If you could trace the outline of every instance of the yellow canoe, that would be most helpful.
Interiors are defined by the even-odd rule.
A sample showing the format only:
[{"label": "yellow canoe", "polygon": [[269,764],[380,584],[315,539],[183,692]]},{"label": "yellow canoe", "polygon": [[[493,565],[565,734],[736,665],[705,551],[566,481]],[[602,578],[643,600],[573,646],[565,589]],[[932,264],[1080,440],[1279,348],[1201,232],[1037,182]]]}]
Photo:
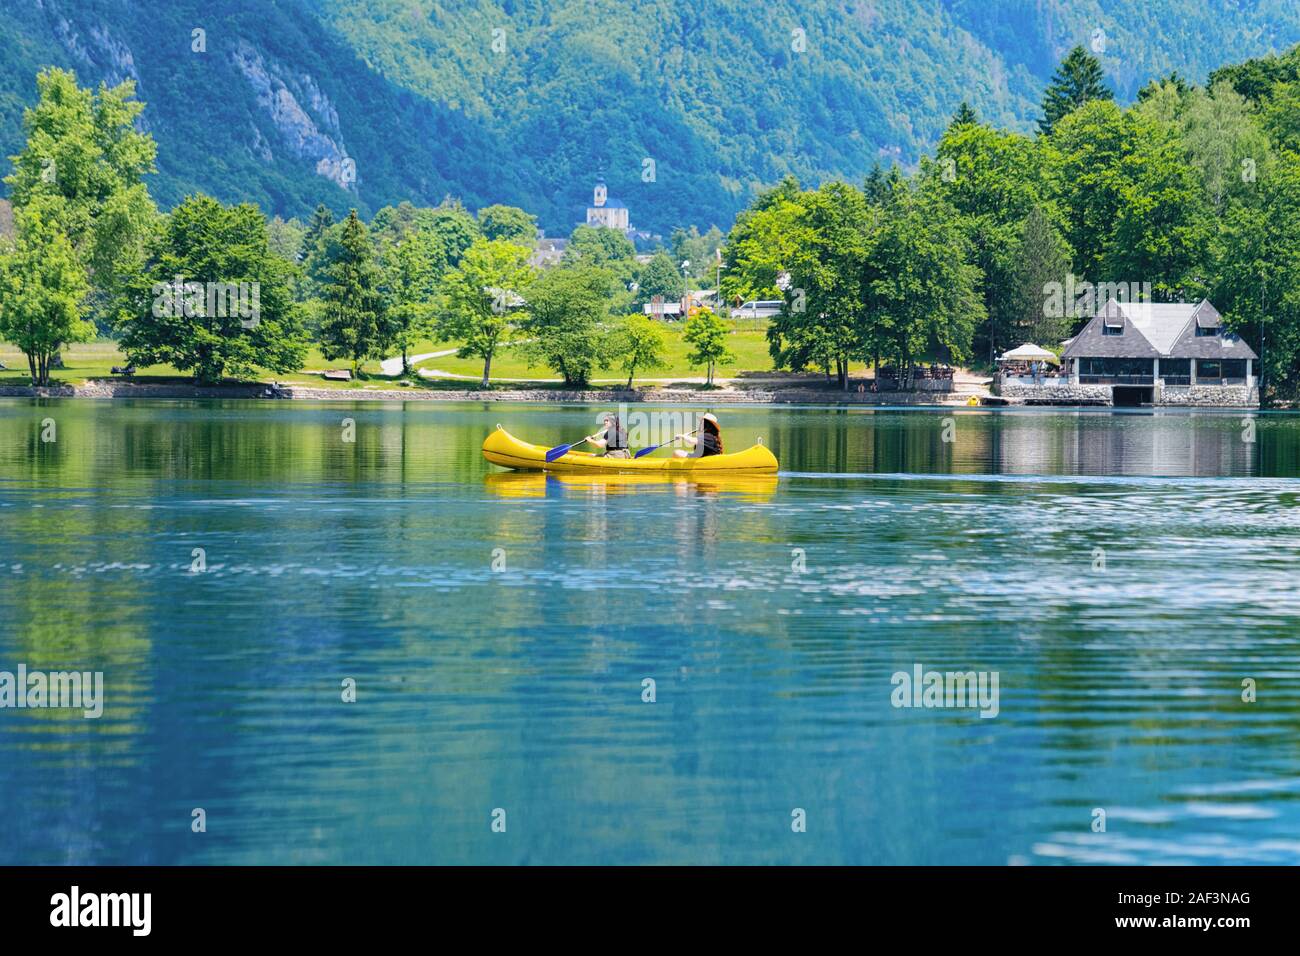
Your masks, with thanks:
[{"label": "yellow canoe", "polygon": [[769,449],[760,444],[735,453],[696,458],[659,457],[654,455],[639,459],[610,458],[572,450],[553,462],[546,462],[547,446],[535,445],[520,440],[499,426],[483,442],[482,452],[485,459],[494,464],[518,470],[546,470],[558,472],[601,473],[647,473],[688,477],[718,473],[760,475],[775,475],[778,469],[778,461]]}]

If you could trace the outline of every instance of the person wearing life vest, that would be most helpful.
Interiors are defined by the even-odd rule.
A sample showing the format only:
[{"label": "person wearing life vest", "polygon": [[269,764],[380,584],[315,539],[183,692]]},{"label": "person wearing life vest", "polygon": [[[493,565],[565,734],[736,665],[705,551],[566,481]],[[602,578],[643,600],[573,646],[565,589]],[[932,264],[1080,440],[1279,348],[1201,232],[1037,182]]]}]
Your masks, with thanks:
[{"label": "person wearing life vest", "polygon": [[711,413],[706,413],[702,416],[701,425],[696,438],[688,435],[679,436],[692,450],[679,450],[675,452],[676,457],[705,457],[723,454],[724,450],[717,418]]},{"label": "person wearing life vest", "polygon": [[604,450],[604,457],[615,458],[630,458],[627,440],[627,433],[616,414],[605,414],[603,421],[603,427],[596,433],[587,437],[586,441],[596,448]]}]

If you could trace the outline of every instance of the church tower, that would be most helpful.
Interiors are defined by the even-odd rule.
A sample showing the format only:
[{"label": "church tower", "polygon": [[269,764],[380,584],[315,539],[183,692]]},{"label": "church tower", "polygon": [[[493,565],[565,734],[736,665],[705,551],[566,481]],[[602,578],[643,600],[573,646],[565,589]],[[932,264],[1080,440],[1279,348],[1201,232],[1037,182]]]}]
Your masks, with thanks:
[{"label": "church tower", "polygon": [[622,203],[610,196],[603,176],[599,176],[593,189],[592,204],[587,208],[586,225],[617,229],[626,233],[630,230],[628,210]]}]

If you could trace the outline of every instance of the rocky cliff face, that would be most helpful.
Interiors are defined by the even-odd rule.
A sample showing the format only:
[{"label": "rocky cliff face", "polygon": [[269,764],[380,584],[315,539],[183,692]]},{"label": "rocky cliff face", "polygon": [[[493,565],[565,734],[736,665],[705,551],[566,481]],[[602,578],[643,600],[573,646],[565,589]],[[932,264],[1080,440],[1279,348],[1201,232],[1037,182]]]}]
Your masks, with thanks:
[{"label": "rocky cliff face", "polygon": [[496,201],[524,204],[540,190],[512,175],[488,174],[505,151],[496,133],[449,106],[396,87],[365,63],[345,41],[322,23],[306,0],[0,0],[0,161],[22,148],[22,110],[34,101],[36,71],[49,66],[73,69],[83,87],[132,80],[146,108],[138,123],[158,140],[158,172],[148,187],[164,208],[199,190],[225,201],[255,201],[269,214],[304,215],[322,201],[342,215],[352,206],[367,217],[384,205],[405,200],[432,205],[453,194],[473,207]]},{"label": "rocky cliff face", "polygon": [[[912,162],[929,149],[963,98],[994,124],[1033,130],[1042,89],[1061,55],[1076,42],[1092,45],[1122,100],[1149,78],[1175,69],[1197,82],[1222,63],[1283,49],[1300,40],[1300,4],[1284,0],[863,0],[766,0],[758,17],[752,0],[703,0],[654,4],[607,0],[485,0],[475,3],[420,0],[0,0],[0,164],[21,145],[21,112],[34,98],[33,74],[48,64],[74,68],[84,84],[133,79],[148,108],[140,121],[159,141],[159,174],[149,187],[165,207],[200,189],[224,200],[254,200],[270,213],[302,216],[319,202],[367,214],[402,198],[429,205],[456,195],[472,208],[496,201],[527,206],[551,232],[567,231],[582,217],[595,173],[603,168],[637,226],[665,232],[683,223],[728,225],[753,190],[791,173],[808,184],[838,176],[856,182],[876,160]],[[204,50],[192,49],[193,31],[203,30]]]},{"label": "rocky cliff face", "polygon": [[[344,189],[356,191],[356,164],[344,147],[338,112],[328,96],[321,92],[312,76],[287,68],[284,64],[270,63],[246,40],[240,39],[231,55],[231,60],[254,92],[257,104],[274,127],[284,148],[292,155],[309,162],[315,172]],[[262,157],[270,154],[270,145],[255,124],[256,141],[251,145]]]},{"label": "rocky cliff face", "polygon": [[75,23],[65,12],[66,6],[57,0],[36,0],[35,7],[46,16],[52,35],[79,66],[102,78],[112,86],[129,79],[139,83],[139,76],[131,50],[107,22],[96,19],[86,19]]},{"label": "rocky cliff face", "polygon": [[[288,156],[303,161],[306,167],[344,190],[356,192],[356,161],[346,153],[338,110],[312,76],[277,60],[270,60],[245,37],[237,37],[211,51],[219,56],[225,54],[247,83],[260,113],[247,127],[248,138],[239,144],[264,162],[273,162],[277,156]],[[147,84],[142,84],[131,47],[113,26],[59,0],[36,0],[36,7],[46,18],[52,35],[80,71],[114,85],[128,79],[135,82],[142,98],[148,96]],[[191,44],[190,56],[207,52],[207,30],[202,30],[202,51]]]}]

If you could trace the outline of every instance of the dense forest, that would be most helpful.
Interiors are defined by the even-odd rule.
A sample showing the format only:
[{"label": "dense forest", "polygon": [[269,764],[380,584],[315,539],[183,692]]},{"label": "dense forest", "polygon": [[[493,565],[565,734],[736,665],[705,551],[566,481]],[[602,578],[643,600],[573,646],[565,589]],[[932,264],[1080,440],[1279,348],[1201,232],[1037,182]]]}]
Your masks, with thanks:
[{"label": "dense forest", "polygon": [[[111,337],[127,360],[111,374],[131,376],[136,365],[185,372],[200,384],[300,371],[313,349],[326,361],[345,361],[357,377],[366,362],[401,355],[398,372],[414,383],[410,349],[422,342],[455,343],[460,358],[482,361],[481,385],[488,388],[494,360],[508,349],[558,373],[566,385],[585,386],[597,369],[618,369],[631,388],[637,373],[664,366],[668,342],[664,326],[635,311],[651,295],[674,294],[692,273],[676,263],[693,256],[706,272],[724,238],[719,231],[677,230],[666,249],[642,263],[625,232],[580,224],[571,232],[560,261],[538,269],[536,217],[518,207],[495,204],[471,212],[457,199],[431,207],[405,202],[382,208],[367,222],[354,208],[341,220],[322,202],[307,220],[269,218],[255,203],[227,204],[198,192],[163,212],[146,186],[159,152],[131,78],[114,86],[84,87],[73,72],[51,67],[37,74],[38,102],[23,113],[24,143],[4,181],[12,197],[12,234],[0,234],[0,341],[11,342],[26,359],[31,385],[49,386],[66,345]],[[726,340],[730,327],[710,308],[693,308],[680,328],[689,363],[704,370],[711,385],[717,363],[731,356]]]},{"label": "dense forest", "polygon": [[937,0],[771,0],[757,16],[749,0],[627,3],[616,0],[219,0],[43,0],[41,4],[0,3],[0,148],[8,156],[21,147],[21,109],[35,101],[31,77],[46,64],[75,69],[82,82],[134,80],[149,109],[143,121],[158,143],[157,169],[149,188],[165,209],[198,190],[228,202],[252,201],[271,214],[306,216],[321,201],[341,216],[354,206],[365,216],[404,199],[432,206],[453,194],[472,209],[497,202],[528,207],[552,235],[566,235],[581,216],[598,172],[631,209],[633,225],[664,235],[691,223],[725,229],[761,189],[791,174],[804,183],[861,179],[877,161],[914,167],[934,146],[962,100],[996,127],[1027,133],[1037,124],[1042,91],[1064,52],[1081,42],[1098,57],[1106,82],[1125,103],[1152,77],[1176,72],[1197,83],[1223,63],[1282,49],[1300,40],[1300,6],[1280,0],[1241,3],[1228,0]]},{"label": "dense forest", "polygon": [[905,367],[924,357],[966,362],[1030,340],[1054,348],[1097,312],[1104,291],[1130,301],[1195,302],[1208,296],[1222,312],[1228,325],[1260,353],[1262,380],[1275,396],[1294,398],[1300,390],[1300,49],[1221,68],[1201,87],[1174,73],[1144,85],[1131,107],[1118,105],[1096,58],[1078,46],[1063,60],[1044,96],[1038,128],[1032,135],[994,127],[964,103],[914,176],[878,166],[860,186],[839,181],[804,190],[792,177],[759,197],[738,219],[726,242],[723,290],[742,297],[781,297],[786,305],[769,332],[773,356],[783,367],[833,369],[844,384],[850,360],[887,358]]},{"label": "dense forest", "polygon": [[[1145,83],[1128,106],[1120,101],[1100,58],[1081,45],[1071,49],[1053,71],[1030,129],[1007,128],[963,101],[915,168],[876,162],[864,177],[802,182],[793,173],[755,194],[728,232],[675,229],[665,250],[644,262],[621,230],[573,228],[560,265],[539,270],[532,250],[541,204],[472,206],[453,196],[431,205],[405,199],[369,215],[355,206],[343,217],[320,201],[309,219],[272,217],[257,202],[228,205],[195,189],[170,211],[150,185],[164,145],[131,77],[116,86],[84,87],[71,71],[45,69],[37,76],[38,103],[23,115],[24,144],[8,177],[17,234],[0,248],[0,332],[28,355],[34,381],[45,382],[61,345],[113,331],[132,360],[190,370],[202,381],[298,368],[308,343],[354,367],[433,336],[459,344],[461,357],[482,359],[486,387],[494,357],[513,341],[575,385],[611,363],[646,369],[663,353],[652,326],[628,320],[651,295],[674,298],[686,280],[721,280],[723,300],[780,298],[786,304],[767,335],[776,368],[826,371],[847,388],[850,363],[989,362],[999,350],[1029,340],[1055,347],[1101,304],[1087,289],[1124,286],[1160,302],[1214,301],[1231,329],[1256,348],[1267,393],[1290,401],[1300,395],[1300,48],[1217,68],[1199,85],[1174,71]],[[200,286],[261,288],[263,318],[249,326],[192,300],[191,278]],[[706,308],[684,330],[709,373],[725,350],[726,323]]]},{"label": "dense forest", "polygon": [[149,108],[140,123],[158,142],[157,174],[149,177],[149,190],[165,209],[200,190],[230,202],[252,201],[268,212],[307,216],[322,201],[341,213],[354,206],[368,213],[403,197],[434,203],[453,193],[475,208],[492,203],[499,196],[519,198],[539,187],[533,171],[525,165],[503,177],[493,172],[511,151],[498,132],[449,105],[433,102],[383,79],[300,0],[76,0],[46,0],[39,4],[0,4],[0,148],[10,156],[23,145],[22,110],[36,101],[36,71],[50,65],[75,70],[82,83],[115,85],[129,79]]}]

